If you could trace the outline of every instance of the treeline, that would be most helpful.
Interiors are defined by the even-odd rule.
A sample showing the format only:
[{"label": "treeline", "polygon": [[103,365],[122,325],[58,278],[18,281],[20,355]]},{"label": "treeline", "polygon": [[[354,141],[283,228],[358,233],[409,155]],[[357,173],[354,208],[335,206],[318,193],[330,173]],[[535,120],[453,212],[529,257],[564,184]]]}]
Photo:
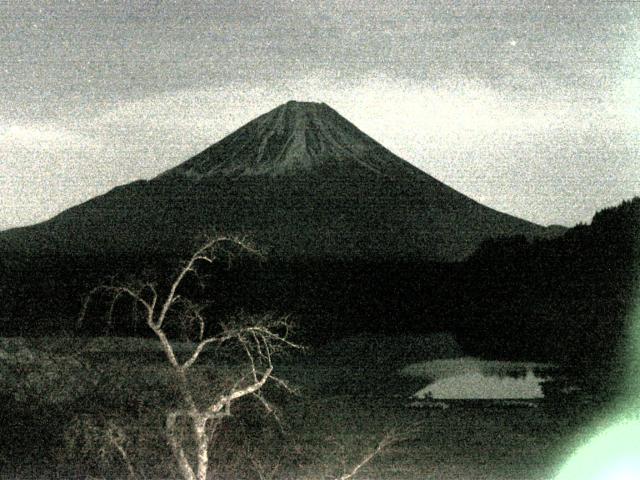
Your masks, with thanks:
[{"label": "treeline", "polygon": [[[232,315],[239,311],[259,313],[270,311],[293,316],[306,343],[318,344],[361,332],[382,333],[400,333],[410,331],[448,330],[452,320],[446,305],[455,300],[455,290],[447,287],[446,282],[455,277],[460,265],[423,262],[354,262],[301,259],[282,261],[258,258],[245,255],[214,265],[201,265],[198,277],[192,277],[184,285],[183,294],[196,301],[208,304],[206,312],[211,316]],[[183,259],[175,257],[115,257],[102,256],[34,259],[5,273],[7,280],[3,286],[2,335],[40,335],[77,331],[77,318],[85,295],[95,286],[106,283],[120,284],[153,281],[160,292],[166,290],[177,266]],[[99,314],[107,309],[98,300],[80,330],[84,334],[111,334],[120,335],[145,334],[144,326],[133,321],[135,313],[126,301],[119,306],[108,325]]]},{"label": "treeline", "polygon": [[457,283],[461,293],[455,315],[458,319],[458,333],[468,349],[490,357],[546,359],[570,365],[579,370],[624,368],[616,364],[627,340],[629,316],[639,278],[638,267],[640,260],[640,197],[598,212],[590,225],[579,224],[557,239],[528,241],[520,237],[485,242],[467,262]]}]

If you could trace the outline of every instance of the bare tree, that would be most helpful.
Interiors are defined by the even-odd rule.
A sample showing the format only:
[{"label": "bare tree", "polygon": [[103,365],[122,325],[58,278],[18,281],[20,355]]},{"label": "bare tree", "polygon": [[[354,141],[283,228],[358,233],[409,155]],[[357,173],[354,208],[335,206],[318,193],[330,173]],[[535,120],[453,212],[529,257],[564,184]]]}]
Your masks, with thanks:
[{"label": "bare tree", "polygon": [[[290,340],[290,323],[286,317],[262,316],[243,316],[227,322],[218,322],[216,333],[211,334],[203,304],[192,301],[181,295],[181,288],[188,275],[198,275],[198,265],[210,264],[220,259],[223,253],[228,254],[225,247],[231,247],[254,254],[259,254],[254,246],[242,238],[227,236],[216,236],[206,240],[179,269],[163,293],[154,282],[141,282],[122,285],[102,285],[95,288],[86,296],[80,316],[80,322],[85,318],[89,303],[98,294],[108,294],[110,299],[108,314],[109,322],[119,299],[127,296],[140,307],[147,325],[155,335],[174,374],[176,385],[181,397],[179,402],[180,408],[171,408],[166,415],[165,428],[167,439],[183,480],[206,480],[209,468],[209,454],[211,431],[219,421],[231,415],[233,406],[240,399],[249,396],[256,397],[270,413],[274,410],[260,392],[267,382],[274,381],[286,386],[284,382],[274,375],[273,355],[284,349],[301,347]],[[247,371],[236,379],[231,388],[202,399],[188,375],[190,370],[199,359],[205,349],[230,344],[235,343],[242,351],[248,366]],[[191,351],[178,355],[167,331],[167,324],[177,321],[184,325],[195,326],[196,340]],[[179,421],[188,423],[194,443],[186,442],[178,427]],[[115,442],[121,451],[121,443]]]}]

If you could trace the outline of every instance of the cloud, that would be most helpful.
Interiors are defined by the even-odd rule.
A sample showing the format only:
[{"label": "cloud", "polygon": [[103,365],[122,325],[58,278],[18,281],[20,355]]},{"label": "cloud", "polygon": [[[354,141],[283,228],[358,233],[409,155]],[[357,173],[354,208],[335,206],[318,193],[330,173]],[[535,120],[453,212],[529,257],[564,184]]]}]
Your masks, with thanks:
[{"label": "cloud", "polygon": [[370,127],[382,141],[392,141],[395,135],[410,146],[421,138],[433,140],[446,147],[453,142],[470,146],[486,141],[488,135],[495,139],[503,137],[524,137],[560,128],[578,129],[595,113],[599,118],[603,115],[601,105],[576,104],[559,98],[547,97],[543,99],[510,96],[482,83],[460,79],[432,84],[414,81],[401,81],[388,78],[343,80],[335,79],[329,87],[322,75],[316,79],[306,79],[284,84],[266,83],[258,86],[232,85],[226,88],[204,89],[187,89],[148,97],[141,100],[120,103],[90,120],[96,129],[134,133],[136,139],[158,136],[185,144],[206,134],[206,141],[216,140],[258,115],[291,99],[326,102],[366,131]]},{"label": "cloud", "polygon": [[101,193],[110,186],[109,162],[104,162],[101,154],[104,147],[100,138],[71,128],[63,127],[56,123],[38,123],[10,124],[6,122],[0,122],[0,196],[3,200],[2,211],[0,215],[0,229],[29,224],[49,218],[60,211]]},{"label": "cloud", "polygon": [[[604,97],[572,98],[566,91],[560,90],[535,97],[498,90],[483,82],[458,77],[439,82],[402,81],[386,77],[345,79],[332,79],[329,71],[323,75],[291,82],[271,82],[260,85],[232,84],[225,88],[187,89],[150,96],[141,100],[119,103],[94,118],[83,120],[95,132],[109,138],[115,158],[133,176],[151,177],[175,165],[220,139],[253,118],[291,99],[326,102],[364,131],[397,154],[444,181],[462,187],[461,179],[485,176],[490,172],[503,181],[502,191],[511,181],[514,190],[523,180],[523,171],[559,172],[568,167],[571,174],[586,177],[597,172],[607,175],[612,156],[620,156],[617,167],[633,163],[625,152],[636,151],[638,127],[629,97],[630,86]],[[574,172],[576,162],[589,163],[588,168]],[[610,160],[606,166],[596,158],[606,158]],[[560,176],[547,181],[558,183],[562,180]],[[585,177],[581,183],[585,185],[592,179]]]},{"label": "cloud", "polygon": [[44,124],[33,123],[29,124],[5,124],[0,123],[0,151],[5,150],[15,151],[21,149],[43,152],[62,151],[95,150],[101,148],[96,138],[59,126],[54,123]]}]

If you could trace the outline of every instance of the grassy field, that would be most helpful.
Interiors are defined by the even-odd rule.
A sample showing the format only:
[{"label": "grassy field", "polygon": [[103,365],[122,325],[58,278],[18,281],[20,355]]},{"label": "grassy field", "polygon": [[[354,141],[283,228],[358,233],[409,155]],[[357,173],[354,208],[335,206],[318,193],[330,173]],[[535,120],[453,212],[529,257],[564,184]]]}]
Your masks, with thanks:
[{"label": "grassy field", "polygon": [[[278,407],[282,424],[259,412],[257,401],[239,405],[238,413],[217,430],[212,461],[221,478],[331,478],[350,470],[388,434],[402,436],[405,440],[389,447],[359,471],[357,478],[388,479],[549,479],[598,414],[594,408],[540,403],[537,408],[522,408],[464,402],[455,403],[445,410],[407,408],[407,395],[415,386],[396,376],[392,365],[367,369],[355,362],[338,364],[312,354],[302,359],[292,359],[277,366],[278,375],[299,387],[299,395],[291,395],[271,386],[265,393]],[[163,410],[175,402],[176,392],[171,389],[171,375],[154,343],[137,340],[97,340],[72,343],[61,339],[35,342],[2,341],[2,351],[27,358],[25,351],[47,353],[45,368],[50,369],[51,385],[37,391],[37,396],[12,395],[7,379],[10,374],[36,375],[38,367],[28,361],[3,372],[5,381],[2,412],[3,433],[0,445],[1,478],[22,478],[119,477],[125,474],[121,460],[101,434],[114,424],[122,435],[122,442],[147,478],[172,477],[171,460],[162,432]],[[234,370],[221,359],[206,358],[197,373],[200,383],[210,385]],[[65,383],[64,371],[83,377],[70,395],[54,395],[56,402],[44,401],[52,385]],[[73,369],[54,355],[68,353],[71,345],[75,347]],[[62,373],[54,370],[62,364]]]}]

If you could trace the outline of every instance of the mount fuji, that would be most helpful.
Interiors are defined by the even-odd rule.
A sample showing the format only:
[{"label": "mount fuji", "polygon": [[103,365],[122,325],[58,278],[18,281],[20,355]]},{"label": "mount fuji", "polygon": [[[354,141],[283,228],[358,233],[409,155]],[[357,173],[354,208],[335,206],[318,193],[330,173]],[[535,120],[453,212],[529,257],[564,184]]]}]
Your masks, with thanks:
[{"label": "mount fuji", "polygon": [[190,159],[150,180],[141,180],[122,186],[65,211],[45,222],[0,233],[1,248],[24,255],[175,254],[202,230],[249,235],[268,255],[286,259],[307,258],[460,261],[470,255],[484,239],[522,234],[527,237],[554,236],[556,231],[489,208],[451,188],[397,156],[364,133],[326,104],[290,101],[258,117]]}]

